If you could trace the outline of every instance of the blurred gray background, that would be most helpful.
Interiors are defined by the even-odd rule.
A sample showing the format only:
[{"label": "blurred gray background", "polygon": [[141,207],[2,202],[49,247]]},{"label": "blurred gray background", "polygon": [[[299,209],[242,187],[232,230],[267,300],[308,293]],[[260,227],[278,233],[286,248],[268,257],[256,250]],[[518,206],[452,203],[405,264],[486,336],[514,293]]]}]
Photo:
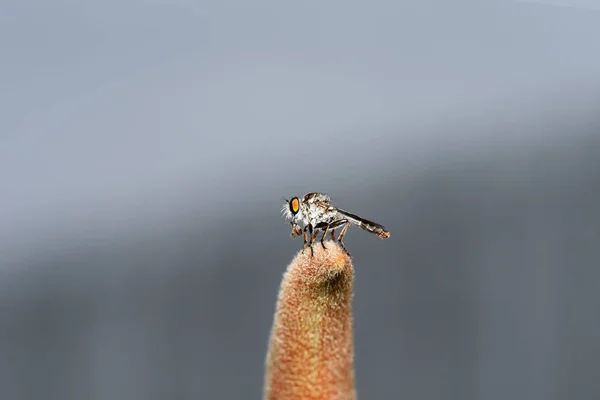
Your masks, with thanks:
[{"label": "blurred gray background", "polygon": [[360,399],[600,399],[600,13],[597,2],[427,1],[155,1],[8,0],[0,6],[0,399],[260,399],[262,392],[264,360],[280,278],[303,241],[289,239],[289,227],[280,216],[281,198],[317,191],[327,192],[338,206],[386,225],[393,233],[386,242],[353,227],[345,240],[356,267],[354,310],[357,386]]}]

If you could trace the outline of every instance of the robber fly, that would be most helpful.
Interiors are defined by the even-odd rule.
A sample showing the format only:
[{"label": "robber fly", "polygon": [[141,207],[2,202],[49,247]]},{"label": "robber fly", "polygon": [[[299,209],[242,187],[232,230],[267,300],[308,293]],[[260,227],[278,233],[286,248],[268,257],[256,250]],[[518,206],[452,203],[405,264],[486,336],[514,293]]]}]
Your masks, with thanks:
[{"label": "robber fly", "polygon": [[[325,247],[324,241],[329,231],[331,233],[331,238],[335,242],[335,229],[342,228],[337,241],[341,246],[345,252],[349,254],[343,243],[346,232],[351,223],[365,230],[378,236],[383,239],[389,238],[390,233],[384,226],[355,215],[331,205],[331,198],[325,194],[313,192],[305,195],[302,198],[294,197],[289,200],[282,198],[285,202],[282,208],[282,212],[292,227],[291,236],[293,238],[297,236],[303,235],[304,241],[303,253],[307,246],[309,246],[313,255],[313,244],[319,233],[323,232],[320,242],[324,249]],[[307,229],[310,237],[307,237]],[[303,228],[299,227],[301,222]]]}]

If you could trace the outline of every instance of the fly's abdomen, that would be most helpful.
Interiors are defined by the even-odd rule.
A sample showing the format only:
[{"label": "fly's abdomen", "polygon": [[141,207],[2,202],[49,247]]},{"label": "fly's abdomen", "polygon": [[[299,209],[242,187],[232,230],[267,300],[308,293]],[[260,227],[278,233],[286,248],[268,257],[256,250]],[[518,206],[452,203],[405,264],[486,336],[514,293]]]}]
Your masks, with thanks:
[{"label": "fly's abdomen", "polygon": [[338,212],[345,218],[352,223],[367,231],[376,235],[383,239],[390,237],[390,232],[383,226],[372,221],[363,218],[356,215],[343,210],[338,209]]},{"label": "fly's abdomen", "polygon": [[384,239],[388,238],[390,236],[390,232],[384,227],[380,225],[372,223],[372,224],[361,223],[360,227],[374,234],[375,234],[381,238]]}]

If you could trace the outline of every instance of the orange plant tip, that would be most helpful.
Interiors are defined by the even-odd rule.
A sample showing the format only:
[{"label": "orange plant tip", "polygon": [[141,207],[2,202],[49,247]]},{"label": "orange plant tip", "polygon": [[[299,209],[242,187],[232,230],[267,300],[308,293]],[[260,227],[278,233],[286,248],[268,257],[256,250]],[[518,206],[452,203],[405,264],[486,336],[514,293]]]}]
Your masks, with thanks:
[{"label": "orange plant tip", "polygon": [[347,278],[353,276],[353,270],[351,258],[337,243],[326,241],[324,249],[320,243],[313,244],[313,255],[308,247],[302,252],[300,250],[289,266],[284,277],[284,283],[289,283],[297,279],[306,283],[325,283],[331,279],[334,275],[341,274]]},{"label": "orange plant tip", "polygon": [[318,399],[349,400],[355,399],[353,334],[352,321],[352,290],[354,275],[354,270],[351,259],[337,243],[325,241],[326,250],[318,242],[314,246],[314,252],[312,256],[309,248],[295,256],[284,275],[280,288],[266,362],[264,399],[273,400]]}]

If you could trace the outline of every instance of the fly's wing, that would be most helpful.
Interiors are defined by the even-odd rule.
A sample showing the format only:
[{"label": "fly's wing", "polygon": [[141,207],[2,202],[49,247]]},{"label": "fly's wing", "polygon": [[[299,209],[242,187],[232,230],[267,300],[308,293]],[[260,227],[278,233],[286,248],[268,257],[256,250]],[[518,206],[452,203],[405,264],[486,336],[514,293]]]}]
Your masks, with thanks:
[{"label": "fly's wing", "polygon": [[339,214],[343,215],[348,221],[356,225],[365,230],[378,236],[383,239],[390,237],[390,232],[383,226],[374,222],[370,221],[341,209],[338,208],[337,210]]}]

